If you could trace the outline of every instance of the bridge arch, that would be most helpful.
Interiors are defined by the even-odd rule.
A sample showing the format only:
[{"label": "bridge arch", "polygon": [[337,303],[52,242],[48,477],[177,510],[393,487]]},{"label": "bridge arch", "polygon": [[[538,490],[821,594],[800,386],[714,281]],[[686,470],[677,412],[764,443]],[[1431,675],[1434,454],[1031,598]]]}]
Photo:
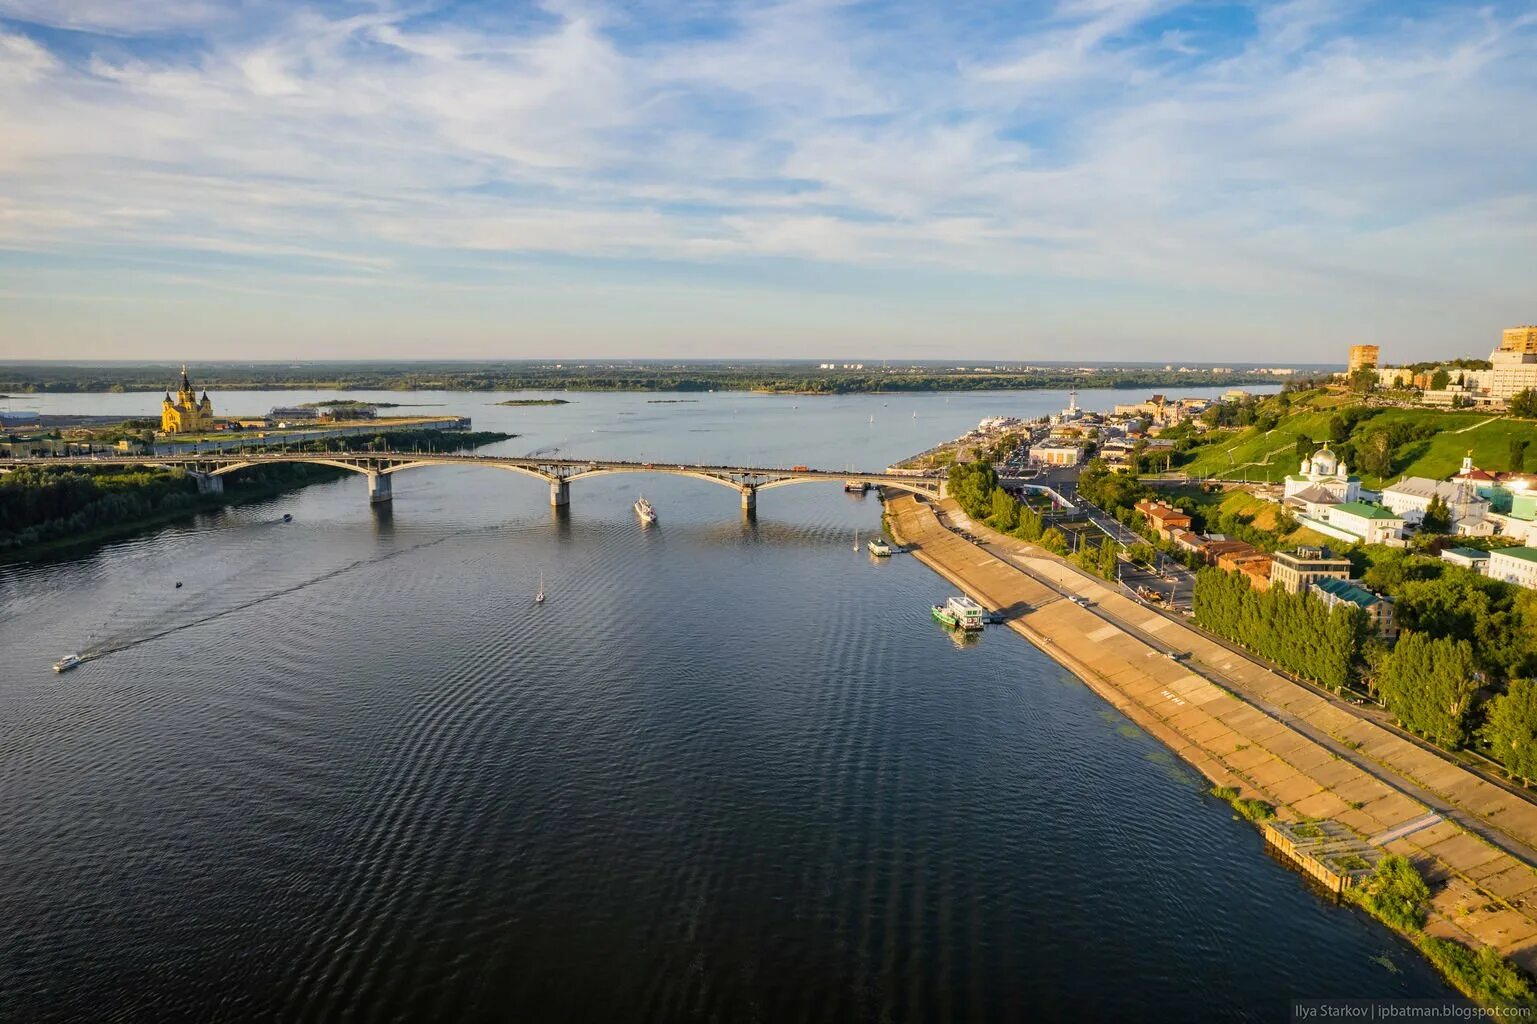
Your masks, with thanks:
[{"label": "bridge arch", "polygon": [[563,478],[568,482],[608,475],[639,473],[660,473],[697,479],[739,491],[743,490],[743,485],[728,478],[703,472],[660,466],[648,468],[644,466],[617,468],[604,468],[581,471]]},{"label": "bridge arch", "polygon": [[845,477],[821,476],[791,476],[769,481],[759,485],[757,489],[763,490],[796,484],[829,483],[842,484],[845,480],[870,483],[872,486],[894,488],[925,497],[934,497],[941,492],[938,480],[926,485],[917,481],[929,478],[917,478],[911,483],[887,479],[871,479],[856,475],[849,475]]}]

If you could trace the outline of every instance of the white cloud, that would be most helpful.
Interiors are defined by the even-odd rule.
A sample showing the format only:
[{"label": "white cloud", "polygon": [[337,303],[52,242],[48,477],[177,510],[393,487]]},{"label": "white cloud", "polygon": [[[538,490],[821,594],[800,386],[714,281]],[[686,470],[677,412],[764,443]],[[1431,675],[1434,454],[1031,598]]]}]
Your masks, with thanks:
[{"label": "white cloud", "polygon": [[[1110,293],[1159,287],[1232,296],[1297,296],[1354,290],[1348,301],[1513,302],[1522,266],[1537,263],[1528,212],[1537,189],[1531,19],[1451,10],[1344,34],[1339,5],[1313,0],[1265,6],[1240,53],[1206,61],[1194,35],[1156,21],[1176,8],[1172,0],[1074,0],[1008,38],[961,46],[933,26],[864,25],[862,6],[802,1],[740,7],[733,31],[647,36],[641,15],[597,4],[550,6],[545,17],[508,24],[426,23],[386,2],[346,17],[274,6],[255,19],[213,2],[168,5],[74,4],[77,26],[129,35],[207,29],[200,47],[122,44],[57,55],[20,31],[0,33],[0,243],[125,260],[136,250],[258,261],[267,272],[422,285],[453,251],[749,266],[756,256],[839,265],[1096,283]],[[0,16],[57,25],[62,21],[28,0],[0,0]]]}]

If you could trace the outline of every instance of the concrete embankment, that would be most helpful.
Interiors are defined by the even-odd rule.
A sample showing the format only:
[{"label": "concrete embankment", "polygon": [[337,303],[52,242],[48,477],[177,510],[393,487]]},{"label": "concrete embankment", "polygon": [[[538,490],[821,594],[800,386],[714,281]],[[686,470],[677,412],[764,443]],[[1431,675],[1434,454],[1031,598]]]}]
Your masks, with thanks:
[{"label": "concrete embankment", "polygon": [[[1413,859],[1433,889],[1432,916],[1425,932],[1472,945],[1490,945],[1531,972],[1537,967],[1537,807],[1244,657],[1176,621],[1159,615],[1039,548],[997,536],[994,551],[965,540],[941,524],[934,507],[905,496],[887,502],[891,532],[921,561],[974,599],[1008,615],[1008,626],[1062,664],[1123,713],[1212,781],[1273,805],[1281,819],[1325,819],[1340,822],[1387,852],[1401,853]],[[1067,600],[1065,594],[1081,595],[1093,604],[1087,609]],[[938,511],[959,516],[952,503],[944,502]]]}]

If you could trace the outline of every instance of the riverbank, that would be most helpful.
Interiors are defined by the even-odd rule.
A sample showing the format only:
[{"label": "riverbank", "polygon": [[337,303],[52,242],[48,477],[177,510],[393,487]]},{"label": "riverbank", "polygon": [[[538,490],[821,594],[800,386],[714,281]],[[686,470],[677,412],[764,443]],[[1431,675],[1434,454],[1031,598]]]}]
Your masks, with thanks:
[{"label": "riverbank", "polygon": [[[43,465],[22,467],[0,476],[0,563],[34,560],[87,549],[97,544],[187,519],[228,506],[263,501],[314,483],[330,482],[352,474],[345,468],[303,463],[249,467],[226,477],[222,493],[200,494],[194,481],[180,470],[106,463],[59,467]],[[491,431],[455,433],[409,430],[381,434],[388,444],[402,449],[451,442],[467,450],[509,439],[514,435]],[[361,450],[371,438],[347,438],[349,450]]]},{"label": "riverbank", "polygon": [[233,486],[219,494],[189,494],[185,503],[105,524],[72,534],[0,551],[0,564],[44,560],[90,549],[100,544],[128,537],[141,532],[182,522],[223,508],[265,501],[316,483],[331,482],[351,474],[344,470],[321,466],[264,467],[274,469],[303,469],[308,471],[302,478],[262,481],[246,481],[242,486]]},{"label": "riverbank", "polygon": [[[1105,582],[1080,573],[1066,561],[972,523],[966,527],[995,542],[993,550],[964,540],[943,525],[934,508],[906,496],[887,502],[891,531],[923,563],[985,606],[1005,611],[1008,626],[1082,679],[1091,689],[1218,786],[1235,789],[1239,798],[1266,801],[1281,820],[1335,820],[1383,851],[1406,855],[1430,883],[1432,896],[1425,934],[1476,949],[1488,945],[1530,972],[1537,964],[1537,807],[1438,758],[1122,595]],[[944,502],[939,513],[958,515],[953,503]],[[1070,595],[1088,600],[1088,608],[1067,599]]]}]

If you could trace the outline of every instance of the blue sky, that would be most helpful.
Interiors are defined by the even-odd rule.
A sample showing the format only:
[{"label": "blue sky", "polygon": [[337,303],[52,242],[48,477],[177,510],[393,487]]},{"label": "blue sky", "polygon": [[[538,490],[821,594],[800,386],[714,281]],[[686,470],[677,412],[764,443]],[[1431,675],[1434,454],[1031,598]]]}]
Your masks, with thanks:
[{"label": "blue sky", "polygon": [[744,3],[679,0],[276,3],[272,0],[0,0],[0,357],[137,358],[647,357],[949,357],[1342,361],[1348,343],[1377,342],[1391,361],[1488,352],[1502,326],[1537,321],[1537,2],[1173,2],[1161,0]]}]

